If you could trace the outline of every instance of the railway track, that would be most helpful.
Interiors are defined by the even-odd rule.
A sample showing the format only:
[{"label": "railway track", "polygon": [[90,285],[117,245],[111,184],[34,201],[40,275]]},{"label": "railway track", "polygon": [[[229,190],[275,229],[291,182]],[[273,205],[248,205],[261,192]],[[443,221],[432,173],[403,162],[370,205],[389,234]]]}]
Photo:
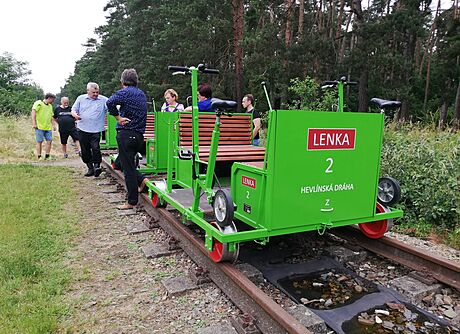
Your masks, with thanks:
[{"label": "railway track", "polygon": [[[148,214],[171,236],[179,240],[179,245],[197,265],[209,271],[209,277],[245,315],[241,319],[231,320],[238,321],[241,328],[246,328],[246,333],[251,333],[252,324],[255,324],[254,330],[258,330],[262,333],[312,333],[307,329],[299,321],[274,301],[242,273],[232,265],[225,263],[217,264],[212,261],[200,237],[195,235],[169,211],[165,209],[154,209],[148,196],[143,193],[140,197],[140,203]],[[431,277],[460,291],[460,264],[430,255],[396,240],[387,237],[377,240],[367,238],[356,228],[348,227],[331,230],[331,233],[338,237],[402,265],[422,273],[421,277]],[[118,171],[113,171],[105,160],[104,166],[119,183],[124,184],[123,175]]]},{"label": "railway track", "polygon": [[[208,252],[204,246],[203,241],[194,235],[166,209],[154,209],[147,195],[141,194],[139,203],[145,210],[170,236],[174,236],[179,242],[179,245],[196,264],[208,270],[210,279],[224,292],[241,311],[250,316],[245,323],[241,323],[242,327],[247,326],[253,321],[259,330],[265,334],[289,333],[296,334],[312,334],[309,330],[262,291],[242,273],[236,269],[233,265],[225,263],[216,264],[208,257]],[[119,183],[124,184],[123,175],[118,171],[113,171],[107,162],[103,159],[103,165]]]},{"label": "railway track", "polygon": [[366,238],[356,227],[347,227],[345,228],[338,228],[330,231],[331,233],[339,237],[381,256],[421,273],[426,278],[432,278],[449,286],[455,288],[460,292],[460,263],[447,260],[425,252],[419,249],[401,242],[393,238],[385,237],[378,239],[372,239]]}]

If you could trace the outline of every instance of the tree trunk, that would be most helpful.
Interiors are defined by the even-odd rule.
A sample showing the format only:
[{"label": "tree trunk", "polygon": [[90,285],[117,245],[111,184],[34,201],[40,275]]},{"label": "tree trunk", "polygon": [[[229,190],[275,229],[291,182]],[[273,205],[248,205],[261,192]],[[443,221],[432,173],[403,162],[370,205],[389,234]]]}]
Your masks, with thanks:
[{"label": "tree trunk", "polygon": [[286,12],[285,36],[285,44],[286,48],[290,48],[289,47],[292,43],[292,29],[293,17],[295,0],[285,0]]},{"label": "tree trunk", "polygon": [[302,40],[303,36],[304,25],[305,9],[305,0],[300,0],[299,7],[298,27],[298,39],[301,40]]},{"label": "tree trunk", "polygon": [[342,34],[342,21],[344,12],[345,0],[340,0],[340,4],[339,13],[337,20],[337,26],[336,30],[335,39],[338,40]]},{"label": "tree trunk", "polygon": [[236,101],[238,101],[237,108],[238,112],[241,111],[242,90],[243,80],[243,50],[240,43],[242,42],[244,31],[244,0],[232,0],[232,7],[233,29],[233,43],[235,55],[234,62],[235,60],[235,89]]},{"label": "tree trunk", "polygon": [[359,97],[358,112],[367,112],[368,110],[369,105],[368,86],[368,78],[369,72],[367,66],[365,67],[367,68],[363,68],[360,76],[359,83]]},{"label": "tree trunk", "polygon": [[336,12],[335,0],[330,0],[329,4],[330,6],[330,8],[328,9],[330,13],[328,23],[328,39],[333,39],[334,35],[334,20]]},{"label": "tree trunk", "polygon": [[455,109],[453,125],[455,130],[459,130],[460,128],[460,81],[459,81],[457,89],[457,92],[455,102]]},{"label": "tree trunk", "polygon": [[[353,12],[350,12],[349,16],[348,16],[345,30],[343,33],[342,41],[338,58],[338,62],[340,65],[343,61],[344,56],[345,52],[346,40],[347,40],[346,35],[347,30],[348,32],[349,25],[353,16]],[[350,51],[351,53],[351,50]]]},{"label": "tree trunk", "polygon": [[436,43],[435,41],[430,47],[429,54],[428,53],[427,67],[426,80],[424,96],[423,109],[424,113],[425,111],[428,98],[428,93],[430,81],[431,69],[431,62],[433,49],[433,45],[437,44]]},{"label": "tree trunk", "polygon": [[356,21],[357,39],[357,47],[360,52],[364,52],[362,58],[360,78],[359,87],[359,100],[358,111],[363,112],[368,112],[368,81],[369,73],[366,48],[365,42],[362,36],[362,32],[364,23],[364,20],[361,3],[361,0],[353,0],[352,5],[352,10],[355,14]]},{"label": "tree trunk", "polygon": [[444,129],[447,122],[447,114],[448,108],[446,100],[443,99],[443,101],[442,105],[440,109],[440,117],[438,126],[439,130],[443,130]]}]

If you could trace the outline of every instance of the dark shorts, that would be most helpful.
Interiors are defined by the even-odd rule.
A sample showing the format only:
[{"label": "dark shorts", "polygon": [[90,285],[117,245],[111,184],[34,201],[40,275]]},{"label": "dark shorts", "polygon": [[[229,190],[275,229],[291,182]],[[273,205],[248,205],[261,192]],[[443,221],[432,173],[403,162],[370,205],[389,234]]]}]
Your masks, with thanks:
[{"label": "dark shorts", "polygon": [[60,131],[60,136],[61,144],[66,145],[68,140],[69,135],[73,140],[74,141],[78,141],[79,139],[78,132],[77,128],[74,127],[74,128],[68,130],[62,131]]}]

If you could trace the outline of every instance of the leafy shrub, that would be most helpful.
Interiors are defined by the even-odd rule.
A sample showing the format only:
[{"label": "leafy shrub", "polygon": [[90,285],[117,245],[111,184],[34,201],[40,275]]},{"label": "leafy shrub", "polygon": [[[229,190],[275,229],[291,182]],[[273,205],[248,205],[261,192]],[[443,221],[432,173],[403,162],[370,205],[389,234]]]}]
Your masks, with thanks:
[{"label": "leafy shrub", "polygon": [[330,89],[323,91],[321,91],[319,84],[313,79],[307,76],[303,81],[298,78],[290,79],[290,86],[288,89],[291,94],[293,99],[289,106],[290,109],[319,110],[326,111],[336,111],[338,107],[338,98],[337,89]]},{"label": "leafy shrub", "polygon": [[398,207],[404,210],[404,216],[401,221],[405,225],[416,225],[421,226],[426,225],[436,228],[441,228],[453,231],[460,228],[459,218],[460,214],[460,161],[459,157],[460,135],[447,132],[440,132],[426,128],[420,128],[410,125],[397,131],[391,128],[386,130],[382,152],[381,176],[392,176],[400,182],[402,191],[402,200]]}]

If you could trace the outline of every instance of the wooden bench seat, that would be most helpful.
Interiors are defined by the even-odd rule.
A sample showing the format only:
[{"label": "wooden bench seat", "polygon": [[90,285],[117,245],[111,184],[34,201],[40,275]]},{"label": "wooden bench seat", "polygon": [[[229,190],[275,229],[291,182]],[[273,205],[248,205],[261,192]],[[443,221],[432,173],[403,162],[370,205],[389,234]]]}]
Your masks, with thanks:
[{"label": "wooden bench seat", "polygon": [[245,162],[242,162],[243,164],[254,167],[261,169],[263,169],[264,162],[262,161],[249,161]]},{"label": "wooden bench seat", "polygon": [[[263,161],[265,153],[265,148],[248,145],[219,145],[217,152],[217,161]],[[200,159],[204,161],[208,161],[209,156],[210,146],[200,146],[200,150],[199,155]],[[188,146],[183,148],[191,150],[192,146]]]},{"label": "wooden bench seat", "polygon": [[[221,116],[221,120],[219,144],[217,154],[217,161],[263,161],[265,153],[265,147],[257,147],[252,145],[252,123],[251,114],[245,115]],[[199,155],[201,160],[208,161],[212,135],[216,116],[213,114],[204,114],[200,113],[199,116]],[[181,113],[179,121],[179,145],[186,149],[192,149],[192,139],[193,135],[192,128],[192,115],[189,113]]]}]

